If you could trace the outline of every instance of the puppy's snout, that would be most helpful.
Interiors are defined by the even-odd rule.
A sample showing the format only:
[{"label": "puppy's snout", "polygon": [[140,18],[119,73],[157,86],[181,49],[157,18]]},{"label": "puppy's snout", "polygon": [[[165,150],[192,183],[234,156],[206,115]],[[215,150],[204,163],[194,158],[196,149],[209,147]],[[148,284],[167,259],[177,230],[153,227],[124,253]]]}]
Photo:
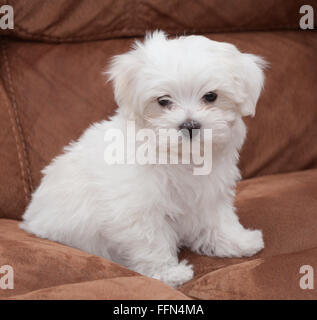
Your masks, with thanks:
[{"label": "puppy's snout", "polygon": [[180,130],[183,130],[184,133],[189,135],[190,139],[191,139],[198,133],[198,129],[202,128],[201,127],[200,123],[194,120],[187,120],[186,122],[182,123],[179,127]]}]

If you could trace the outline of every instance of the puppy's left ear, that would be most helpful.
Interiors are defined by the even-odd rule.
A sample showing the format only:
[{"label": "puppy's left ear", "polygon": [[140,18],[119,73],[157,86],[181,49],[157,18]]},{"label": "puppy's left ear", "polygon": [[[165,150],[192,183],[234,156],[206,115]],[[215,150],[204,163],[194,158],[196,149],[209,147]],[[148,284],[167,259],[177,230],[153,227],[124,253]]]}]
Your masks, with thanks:
[{"label": "puppy's left ear", "polygon": [[264,85],[264,74],[263,70],[267,67],[267,62],[262,58],[258,56],[251,54],[243,54],[240,61],[241,65],[240,74],[238,82],[238,86],[242,93],[241,101],[239,103],[239,110],[242,116],[255,116],[256,105],[259,97]]},{"label": "puppy's left ear", "polygon": [[136,42],[133,48],[129,52],[115,56],[112,59],[108,68],[104,73],[108,77],[108,81],[112,81],[114,89],[114,96],[119,108],[127,118],[131,118],[132,119],[135,115],[135,101],[134,101],[136,97],[135,93],[136,87],[135,79],[139,66],[139,62],[137,58],[137,50],[138,42]]}]

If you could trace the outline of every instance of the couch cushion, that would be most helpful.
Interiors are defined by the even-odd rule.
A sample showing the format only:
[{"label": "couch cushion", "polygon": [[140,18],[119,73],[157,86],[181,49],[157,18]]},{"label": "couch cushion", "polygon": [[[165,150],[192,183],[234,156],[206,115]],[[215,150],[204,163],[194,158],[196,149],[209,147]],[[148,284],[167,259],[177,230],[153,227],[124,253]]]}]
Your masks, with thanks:
[{"label": "couch cushion", "polygon": [[[317,243],[316,230],[317,208],[317,169],[263,177],[245,180],[239,183],[236,204],[241,222],[245,227],[262,229],[264,235],[265,249],[254,257],[234,259],[216,258],[199,255],[183,249],[179,258],[185,258],[194,264],[195,278],[177,289],[184,295],[178,296],[175,291],[162,284],[162,289],[156,280],[148,279],[106,260],[54,242],[37,238],[18,229],[16,221],[0,219],[0,266],[4,264],[13,265],[15,272],[15,290],[0,291],[3,298],[32,299],[45,299],[70,298],[75,299],[114,298],[170,298],[181,299],[187,296],[196,299],[317,299],[317,290],[302,290],[299,286],[300,275],[299,270],[302,265],[310,265],[317,270]],[[150,290],[158,286],[157,290]]]},{"label": "couch cushion", "polygon": [[72,300],[191,300],[187,296],[163,284],[162,282],[154,280],[141,276],[134,276],[132,277],[117,277],[109,279],[104,279],[68,284],[32,291],[24,294],[11,296],[9,299],[20,300],[59,300],[63,299]]},{"label": "couch cushion", "polygon": [[187,250],[182,251],[182,257],[187,259],[195,265],[195,279],[183,285],[179,290],[192,298],[203,299],[317,299],[317,290],[302,290],[299,285],[300,274],[299,270],[302,265],[310,265],[317,271],[317,239],[316,232],[317,210],[317,169],[255,178],[242,181],[238,186],[236,204],[240,220],[245,227],[259,229],[263,231],[265,246],[263,251],[251,258],[236,259],[214,258],[197,255]]},{"label": "couch cushion", "polygon": [[35,237],[18,228],[18,221],[0,219],[0,266],[9,265],[14,268],[14,289],[0,290],[0,299],[12,297],[20,299],[52,299],[56,298],[63,299],[186,299],[185,295],[179,292],[157,280],[147,278],[107,260],[64,245]]},{"label": "couch cushion", "polygon": [[317,300],[316,283],[316,276],[312,281],[315,289],[302,289],[300,286],[300,281],[304,273],[300,273],[301,266],[308,265],[317,271],[317,248],[269,257],[249,260],[224,267],[206,274],[191,283],[184,284],[180,290],[190,297],[197,299],[228,300],[245,300],[313,300]]},{"label": "couch cushion", "polygon": [[[4,42],[2,52],[5,62],[0,67],[6,90],[11,100],[11,107],[0,101],[4,116],[4,125],[9,133],[17,139],[18,150],[12,136],[6,152],[10,154],[13,162],[8,162],[13,169],[6,171],[7,163],[4,167],[3,185],[21,185],[22,192],[7,192],[1,204],[0,217],[16,218],[21,216],[27,203],[31,191],[39,184],[41,177],[40,171],[73,139],[77,139],[80,135],[91,123],[105,118],[114,112],[115,106],[111,85],[106,83],[101,74],[111,56],[128,50],[132,40],[122,39],[105,41],[55,45],[32,42]],[[317,54],[317,37],[311,32],[256,32],[249,33],[214,34],[208,36],[214,40],[231,42],[237,45],[241,50],[262,55],[270,62],[271,66],[267,73],[267,79],[264,92],[259,102],[256,117],[251,119],[246,118],[249,133],[242,151],[240,164],[244,178],[261,175],[305,169],[317,167],[317,144],[312,142],[317,141],[317,104],[317,66],[314,62]],[[15,117],[11,119],[14,127],[9,128],[8,112],[13,110]]]},{"label": "couch cushion", "polygon": [[[28,0],[27,7],[23,2],[16,0],[8,0],[6,3],[14,7],[15,25],[13,30],[0,31],[5,34],[26,39],[58,42],[69,41],[80,41],[104,39],[126,36],[142,36],[147,30],[162,29],[174,34],[185,33],[229,32],[233,31],[298,29],[300,16],[299,9],[304,3],[300,0],[294,0],[286,2],[282,0],[268,0],[264,1],[244,0],[237,1],[233,0],[222,1],[216,0],[191,0],[187,1],[177,0],[136,0],[132,1],[120,0],[95,0],[91,2],[72,0],[54,0],[56,1]],[[306,0],[305,5],[314,4],[314,0]]]}]

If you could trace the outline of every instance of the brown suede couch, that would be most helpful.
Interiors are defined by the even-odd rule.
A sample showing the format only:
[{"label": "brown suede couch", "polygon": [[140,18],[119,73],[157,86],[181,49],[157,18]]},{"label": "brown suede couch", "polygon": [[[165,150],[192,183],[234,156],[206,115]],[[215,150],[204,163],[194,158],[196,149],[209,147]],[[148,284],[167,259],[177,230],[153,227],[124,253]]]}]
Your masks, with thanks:
[{"label": "brown suede couch", "polygon": [[[304,3],[314,6],[316,22],[317,1],[281,0],[256,1],[252,0],[98,0],[93,1],[63,0],[10,0],[0,2],[14,7],[14,30],[1,30],[0,73],[0,265],[11,265],[14,269],[14,289],[0,290],[0,299],[317,299],[317,277],[314,290],[302,290],[299,285],[301,275],[299,270],[302,265],[311,265],[317,273],[317,33],[313,31],[299,29],[300,8]],[[33,191],[40,182],[42,169],[72,140],[77,139],[87,126],[112,114],[116,107],[111,87],[101,75],[111,56],[126,51],[135,37],[142,37],[146,30],[162,29],[172,35],[189,34],[203,34],[215,40],[231,42],[243,51],[261,55],[271,63],[266,73],[266,85],[258,105],[255,118],[246,118],[248,137],[242,151],[240,165],[244,179],[238,184],[236,204],[239,217],[246,227],[262,229],[266,246],[262,252],[250,258],[236,259],[212,258],[195,254],[185,249],[179,254],[194,264],[195,278],[177,289],[171,288],[159,281],[147,278],[109,261],[61,244],[38,238],[19,229],[18,224]]]}]

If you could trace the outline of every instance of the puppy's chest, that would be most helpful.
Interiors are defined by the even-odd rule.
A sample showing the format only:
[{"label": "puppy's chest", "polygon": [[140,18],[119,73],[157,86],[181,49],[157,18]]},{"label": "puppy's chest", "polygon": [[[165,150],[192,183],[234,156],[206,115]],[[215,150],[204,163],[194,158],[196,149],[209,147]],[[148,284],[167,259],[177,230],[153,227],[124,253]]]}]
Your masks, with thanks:
[{"label": "puppy's chest", "polygon": [[166,213],[169,218],[176,221],[188,217],[192,217],[200,212],[212,201],[213,195],[212,188],[210,184],[210,179],[203,177],[192,177],[192,179],[183,179],[181,176],[178,180],[170,180],[165,191],[165,196],[162,198],[165,198]]}]

